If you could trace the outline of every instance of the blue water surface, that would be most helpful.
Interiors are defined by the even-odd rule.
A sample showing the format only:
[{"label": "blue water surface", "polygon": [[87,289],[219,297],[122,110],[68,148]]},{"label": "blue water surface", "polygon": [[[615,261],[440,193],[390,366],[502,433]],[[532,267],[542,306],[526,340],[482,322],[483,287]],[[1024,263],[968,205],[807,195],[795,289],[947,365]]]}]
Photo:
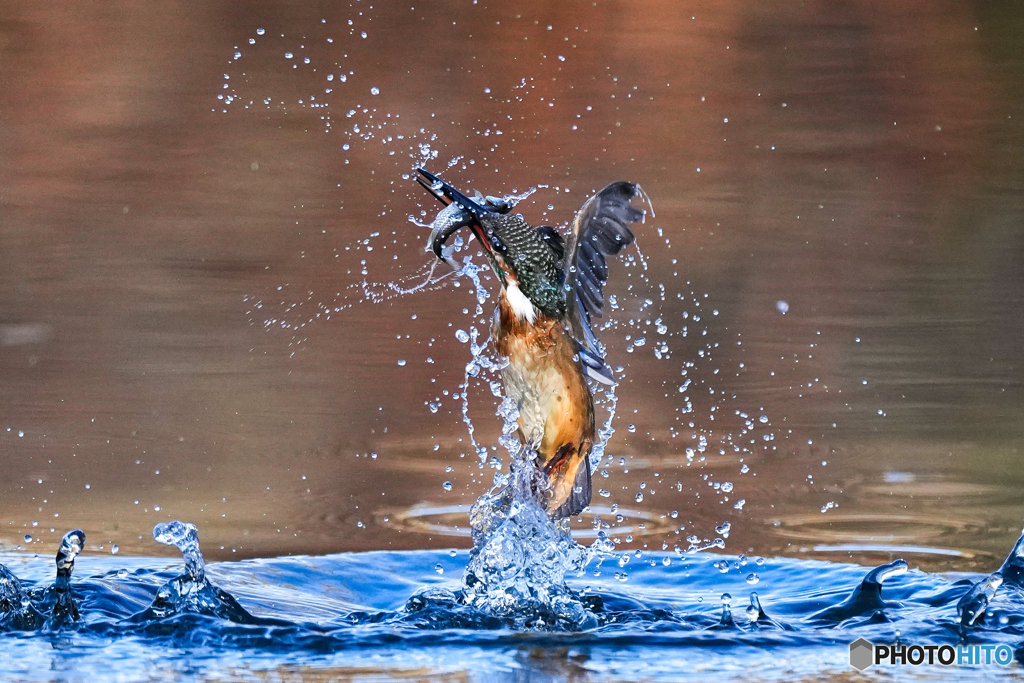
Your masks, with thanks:
[{"label": "blue water surface", "polygon": [[[1016,655],[1011,665],[890,667],[878,665],[867,671],[975,678],[1021,677],[1020,649],[1024,634],[1024,604],[1018,587],[1002,587],[979,622],[963,631],[956,604],[984,575],[931,574],[912,569],[884,581],[879,602],[848,603],[869,570],[863,566],[783,558],[756,560],[710,553],[686,555],[646,552],[606,560],[567,582],[597,616],[597,623],[579,631],[536,623],[530,628],[510,628],[504,620],[478,612],[452,599],[460,589],[468,551],[358,552],[317,557],[284,557],[211,564],[206,568],[209,581],[238,600],[250,623],[191,613],[142,618],[162,586],[182,574],[182,562],[160,558],[81,555],[70,583],[82,618],[60,628],[0,633],[0,681],[269,680],[357,680],[578,681],[743,679],[804,679],[830,674],[858,674],[848,663],[849,643],[861,636],[877,644],[899,640],[908,644],[1008,644]],[[53,582],[53,560],[49,557],[0,553],[0,559],[29,589],[43,590]],[[765,615],[746,609],[755,590]],[[723,615],[723,594],[731,595],[731,620]]]}]

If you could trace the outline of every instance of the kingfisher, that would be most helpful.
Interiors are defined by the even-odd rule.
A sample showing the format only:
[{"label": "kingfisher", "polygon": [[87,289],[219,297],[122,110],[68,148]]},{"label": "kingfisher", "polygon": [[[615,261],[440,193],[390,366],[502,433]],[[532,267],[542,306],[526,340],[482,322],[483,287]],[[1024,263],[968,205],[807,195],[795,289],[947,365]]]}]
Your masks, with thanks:
[{"label": "kingfisher", "polygon": [[606,256],[614,256],[636,239],[628,225],[643,220],[645,214],[630,203],[641,192],[638,185],[624,181],[613,182],[588,199],[577,213],[565,238],[551,225],[531,226],[521,214],[513,213],[512,201],[479,194],[471,198],[421,167],[416,180],[445,206],[432,224],[427,249],[458,270],[445,243],[458,229],[469,228],[502,287],[490,330],[496,352],[509,361],[501,371],[505,394],[515,402],[519,412],[517,436],[524,447],[537,453],[533,461],[541,476],[537,492],[550,517],[558,519],[578,514],[591,503],[591,452],[596,436],[593,395],[587,380],[607,385],[615,384],[612,371],[605,361],[604,350],[592,331],[592,320],[602,317],[608,270]]}]

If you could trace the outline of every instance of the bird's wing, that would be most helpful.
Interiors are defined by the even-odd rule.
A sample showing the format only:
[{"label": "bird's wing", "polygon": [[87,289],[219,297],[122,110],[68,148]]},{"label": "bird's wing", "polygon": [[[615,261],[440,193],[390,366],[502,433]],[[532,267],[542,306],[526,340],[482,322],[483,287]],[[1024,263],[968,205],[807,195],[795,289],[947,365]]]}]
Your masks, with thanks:
[{"label": "bird's wing", "polygon": [[604,301],[603,288],[608,278],[607,256],[614,256],[636,239],[627,224],[643,220],[644,213],[631,205],[630,200],[639,193],[638,186],[625,181],[618,181],[608,185],[586,202],[575,217],[566,245],[564,261],[568,301],[567,310],[570,329],[580,347],[580,356],[589,376],[602,383],[614,384],[612,372],[605,362],[603,349],[593,333],[591,323],[593,319],[602,317]]}]

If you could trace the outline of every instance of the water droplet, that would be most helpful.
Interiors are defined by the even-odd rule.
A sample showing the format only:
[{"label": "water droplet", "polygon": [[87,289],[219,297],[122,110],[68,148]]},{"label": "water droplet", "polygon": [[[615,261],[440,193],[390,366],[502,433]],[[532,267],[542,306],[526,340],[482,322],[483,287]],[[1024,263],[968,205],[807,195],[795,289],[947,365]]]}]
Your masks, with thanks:
[{"label": "water droplet", "polygon": [[379,88],[375,87],[371,87],[370,91],[371,95],[375,95],[373,96],[379,95],[380,91]]},{"label": "water droplet", "polygon": [[406,365],[406,360],[402,359],[401,359],[397,361],[398,366],[403,367]]},{"label": "water droplet", "polygon": [[[115,555],[119,553],[119,547],[116,543],[111,548],[111,553]],[[119,574],[120,576],[120,571]]]},{"label": "water droplet", "polygon": [[334,77],[334,75],[333,74],[329,74],[327,77],[327,81],[333,81]]},{"label": "water droplet", "polygon": [[258,28],[256,32],[258,34],[256,35],[261,35],[261,36],[265,34],[265,29],[263,28]]},{"label": "water droplet", "polygon": [[86,490],[91,489],[91,484],[86,483],[84,486],[84,487]]},{"label": "water droplet", "polygon": [[367,34],[364,30],[361,34],[361,36],[363,39],[367,38]]},{"label": "water droplet", "polygon": [[768,423],[769,419],[767,415],[762,415],[758,418],[760,423],[764,424]]},{"label": "water droplet", "polygon": [[24,538],[24,542],[27,544],[32,542],[33,538],[30,534],[25,534]]},{"label": "water droplet", "polygon": [[249,44],[252,45],[256,43],[256,41],[254,38],[250,38],[249,40]]},{"label": "water droplet", "polygon": [[293,53],[289,52],[286,52],[284,56],[285,56],[286,59],[292,59],[293,57]]},{"label": "water droplet", "polygon": [[730,531],[731,527],[731,523],[727,521],[720,525],[715,528],[716,533],[724,538],[728,538]]},{"label": "water droplet", "polygon": [[635,501],[639,503],[643,501],[644,497],[643,493],[637,493],[635,497]]},{"label": "water droplet", "polygon": [[442,486],[445,491],[451,491],[453,487],[453,485],[451,481],[445,481]]},{"label": "water droplet", "polygon": [[636,347],[640,347],[645,345],[646,341],[645,337],[639,337],[632,343]]},{"label": "water droplet", "polygon": [[461,329],[459,329],[455,332],[455,336],[457,340],[463,343],[468,342],[470,338],[467,332]]},{"label": "water droplet", "polygon": [[436,564],[434,568],[437,573],[439,574],[443,574],[444,570],[443,566],[439,563],[437,564]]},{"label": "water droplet", "polygon": [[304,58],[304,60],[303,60],[305,64],[309,64],[311,60],[307,57],[308,58]]},{"label": "water droplet", "polygon": [[629,424],[627,428],[627,431],[631,433],[635,433],[636,429],[635,425],[633,424]]},{"label": "water droplet", "polygon": [[789,311],[789,305],[785,300],[781,300],[776,302],[776,307],[779,312],[784,315]]},{"label": "water droplet", "polygon": [[746,578],[746,583],[753,585],[759,583],[759,576],[755,573],[750,573]]}]

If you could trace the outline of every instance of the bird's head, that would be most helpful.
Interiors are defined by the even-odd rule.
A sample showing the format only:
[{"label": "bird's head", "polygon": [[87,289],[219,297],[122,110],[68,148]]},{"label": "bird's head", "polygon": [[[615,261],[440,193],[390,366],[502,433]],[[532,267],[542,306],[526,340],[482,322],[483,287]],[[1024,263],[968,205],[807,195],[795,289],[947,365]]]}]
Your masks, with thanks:
[{"label": "bird's head", "polygon": [[427,249],[454,265],[445,255],[445,244],[455,232],[464,227],[469,228],[480,243],[486,258],[501,283],[507,298],[516,313],[532,322],[538,313],[552,317],[561,317],[565,311],[564,273],[562,262],[564,247],[560,234],[549,226],[532,227],[521,214],[512,213],[513,204],[509,200],[479,195],[471,199],[426,170],[418,169],[425,180],[417,178],[421,185],[446,206],[433,222]]}]

